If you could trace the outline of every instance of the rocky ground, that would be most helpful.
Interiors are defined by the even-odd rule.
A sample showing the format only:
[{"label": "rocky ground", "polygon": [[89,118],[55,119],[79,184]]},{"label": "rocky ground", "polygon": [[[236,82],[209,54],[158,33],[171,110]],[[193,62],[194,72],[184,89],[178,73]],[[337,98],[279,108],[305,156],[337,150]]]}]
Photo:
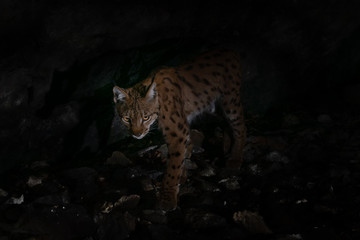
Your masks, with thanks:
[{"label": "rocky ground", "polygon": [[317,239],[360,239],[360,195],[359,191],[360,175],[360,117],[357,111],[323,113],[299,110],[277,113],[263,117],[247,116],[248,134],[243,166],[240,171],[230,171],[223,168],[223,158],[221,153],[222,131],[211,121],[206,125],[194,125],[198,130],[193,130],[193,138],[197,145],[191,161],[187,161],[188,177],[179,194],[179,207],[174,211],[166,213],[156,209],[156,199],[164,165],[165,146],[154,140],[156,133],[140,142],[128,141],[116,145],[108,152],[85,164],[52,165],[42,161],[35,161],[21,168],[7,172],[0,177],[0,240],[21,239],[80,239],[84,240],[109,239],[272,239],[280,240]]}]

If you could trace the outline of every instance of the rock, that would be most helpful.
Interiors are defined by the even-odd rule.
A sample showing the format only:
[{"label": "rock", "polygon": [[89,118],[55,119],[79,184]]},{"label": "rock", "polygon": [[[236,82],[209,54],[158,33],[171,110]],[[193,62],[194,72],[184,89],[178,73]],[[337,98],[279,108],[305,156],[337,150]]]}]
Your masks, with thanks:
[{"label": "rock", "polygon": [[79,104],[76,102],[70,102],[67,104],[60,105],[53,110],[53,111],[52,120],[53,118],[55,124],[61,126],[65,126],[69,129],[79,123]]},{"label": "rock", "polygon": [[41,177],[41,184],[38,184],[28,189],[29,193],[32,198],[40,199],[45,198],[50,198],[48,202],[50,202],[47,204],[51,204],[51,198],[58,198],[63,200],[57,201],[56,199],[57,204],[61,204],[68,203],[69,201],[69,193],[67,188],[63,185],[58,182],[59,181],[52,176],[49,178],[45,178]]},{"label": "rock", "polygon": [[112,156],[107,159],[105,163],[105,164],[110,165],[119,165],[125,167],[129,166],[132,163],[123,153],[118,151],[114,151],[112,154]]},{"label": "rock", "polygon": [[8,193],[2,189],[0,187],[0,197],[4,197],[8,196]]},{"label": "rock", "polygon": [[241,224],[250,232],[254,234],[271,234],[272,232],[265,223],[262,216],[261,216],[257,213],[244,210],[245,211],[241,211],[234,213],[233,218],[235,222]]},{"label": "rock", "polygon": [[233,177],[237,178],[241,173],[241,169],[237,168],[221,168],[223,169],[219,169],[219,174],[218,172],[217,176],[224,179],[227,178],[233,178]]},{"label": "rock", "polygon": [[220,192],[220,190],[216,183],[213,183],[209,181],[201,180],[200,183],[200,187],[202,191],[207,192]]},{"label": "rock", "polygon": [[282,163],[286,164],[290,161],[289,160],[286,156],[284,156],[280,153],[277,151],[273,151],[269,153],[268,153],[265,158],[268,161],[275,163]]},{"label": "rock", "polygon": [[360,105],[360,84],[354,84],[352,85],[346,86],[343,91],[343,96],[346,101],[351,104],[356,105]]},{"label": "rock", "polygon": [[143,210],[143,212],[142,216],[143,220],[150,222],[152,224],[167,224],[167,217],[164,211],[160,210]]},{"label": "rock", "polygon": [[129,238],[129,234],[126,228],[126,226],[122,226],[123,220],[123,215],[120,213],[113,214],[109,213],[111,214],[99,214],[94,218],[97,225],[96,228],[96,235],[98,239],[117,239],[122,240],[127,239]]},{"label": "rock", "polygon": [[323,124],[327,124],[332,123],[332,119],[329,115],[325,114],[322,114],[318,116],[317,119],[318,122]]},{"label": "rock", "polygon": [[276,240],[301,240],[303,239],[301,235],[302,234],[289,234],[287,235],[279,238]]},{"label": "rock", "polygon": [[140,196],[138,195],[131,195],[127,196],[122,196],[118,201],[114,203],[114,207],[119,207],[125,209],[134,209],[138,204],[140,200]]},{"label": "rock", "polygon": [[30,188],[35,186],[38,185],[42,184],[42,178],[37,177],[33,176],[30,176],[27,182],[27,184]]},{"label": "rock", "polygon": [[215,176],[216,174],[215,169],[213,167],[209,166],[208,166],[198,174],[200,174],[200,176],[204,177],[208,177]]},{"label": "rock", "polygon": [[115,205],[111,202],[104,202],[102,206],[101,205],[100,210],[101,212],[106,214],[111,212],[114,206]]},{"label": "rock", "polygon": [[155,189],[151,179],[149,178],[145,178],[141,180],[142,189],[146,192],[151,191],[153,191]]},{"label": "rock", "polygon": [[167,144],[164,144],[160,146],[157,150],[160,154],[162,159],[167,158],[168,154],[168,151]]},{"label": "rock", "polygon": [[50,166],[47,161],[36,161],[31,163],[30,168],[33,171],[42,171],[47,170]]},{"label": "rock", "polygon": [[145,154],[153,150],[158,148],[158,146],[156,145],[154,146],[150,146],[137,152],[137,156],[138,155],[141,157]]},{"label": "rock", "polygon": [[295,126],[299,124],[300,124],[300,120],[299,119],[296,115],[292,114],[288,114],[284,116],[283,121],[283,126],[286,127],[290,127]]},{"label": "rock", "polygon": [[[149,239],[158,240],[168,240],[174,238],[174,230],[169,227],[169,226],[161,224],[152,224],[148,226],[148,230],[150,234],[150,237]],[[141,239],[147,239],[149,236],[145,237],[147,238],[138,238]]]},{"label": "rock", "polygon": [[231,191],[240,189],[240,185],[238,181],[237,177],[230,177],[232,178],[223,179],[219,181],[219,184],[223,185],[227,188],[225,189],[231,190]]},{"label": "rock", "polygon": [[51,206],[58,205],[65,205],[70,203],[70,201],[69,196],[67,191],[64,191],[64,192],[56,194],[49,195],[45,195],[40,197],[33,201],[33,203],[34,203]]},{"label": "rock", "polygon": [[87,131],[85,134],[83,142],[81,148],[81,150],[87,149],[91,152],[93,153],[97,151],[99,147],[99,131],[97,127],[96,121],[92,121],[94,122],[89,126]]},{"label": "rock", "polygon": [[137,218],[131,214],[127,211],[123,214],[123,218],[125,226],[126,229],[131,232],[135,231],[136,227],[136,224]]},{"label": "rock", "polygon": [[98,183],[99,183],[98,174],[95,170],[87,167],[83,167],[81,168],[77,168],[64,171],[60,174],[61,178],[60,180],[69,190],[69,194],[72,200],[77,202],[86,200],[91,198],[95,196],[98,192],[99,188]]},{"label": "rock", "polygon": [[155,180],[159,178],[158,177],[164,174],[164,172],[156,170],[149,170],[151,171],[146,171],[146,172],[145,176],[146,174],[151,179]]},{"label": "rock", "polygon": [[22,229],[26,229],[36,235],[45,236],[50,239],[85,239],[83,238],[94,234],[97,228],[91,217],[87,214],[87,210],[82,206],[78,204],[56,205],[42,205],[37,203],[29,206],[28,213],[28,218],[23,221]]},{"label": "rock", "polygon": [[6,201],[6,204],[10,204],[19,205],[23,203],[24,201],[24,196],[23,194],[19,197],[12,197]]},{"label": "rock", "polygon": [[201,132],[195,129],[192,129],[190,133],[190,136],[193,146],[192,152],[195,153],[200,153],[204,151],[204,149],[202,147],[204,138],[204,134]]},{"label": "rock", "polygon": [[179,195],[180,196],[187,195],[191,194],[190,195],[195,193],[196,189],[194,186],[188,183],[181,185],[179,192],[178,196]]},{"label": "rock", "polygon": [[184,162],[185,166],[185,169],[188,170],[196,170],[198,168],[197,164],[190,159],[185,159],[185,164]]},{"label": "rock", "polygon": [[[0,106],[0,110],[5,109],[9,110],[20,107],[26,105],[29,98],[27,88],[31,83],[31,75],[30,77],[31,71],[26,68],[19,68],[12,71],[6,72],[1,71],[1,79],[0,79],[2,87],[0,91],[0,100],[1,98]],[[6,84],[5,82],[6,79]]]},{"label": "rock", "polygon": [[125,138],[130,135],[129,134],[127,128],[123,123],[122,125],[122,121],[121,119],[116,111],[115,107],[114,109],[114,116],[111,125],[110,129],[111,128],[108,140],[108,144],[113,144]]},{"label": "rock", "polygon": [[226,219],[223,217],[207,211],[196,209],[190,209],[186,212],[184,222],[185,220],[185,224],[189,225],[194,228],[199,229],[204,229],[216,227],[222,227],[226,225]]},{"label": "rock", "polygon": [[95,221],[97,225],[97,239],[129,239],[130,235],[136,228],[137,218],[132,214],[127,211],[114,211],[110,212],[103,212],[103,214],[99,213],[94,217]]},{"label": "rock", "polygon": [[[7,233],[6,229],[11,231],[10,225],[17,224],[21,223],[21,219],[25,219],[23,218],[26,217],[26,211],[28,210],[28,206],[25,204],[5,204],[7,203],[0,205],[1,221],[1,225],[7,227],[4,229]],[[1,235],[5,233],[2,229]]]},{"label": "rock", "polygon": [[196,153],[195,154],[204,152],[205,150],[202,148],[197,146],[193,146],[192,151],[192,153]]},{"label": "rock", "polygon": [[248,167],[250,171],[253,175],[258,175],[258,176],[262,175],[263,170],[261,168],[258,164],[250,164],[252,165],[248,165],[250,166]]},{"label": "rock", "polygon": [[[129,180],[144,176],[145,175],[146,175],[145,171],[142,168],[138,167],[133,167],[126,169],[125,173],[126,175],[126,179]],[[121,178],[125,176],[122,176],[124,175],[124,171],[122,171],[117,174],[119,174]]]}]

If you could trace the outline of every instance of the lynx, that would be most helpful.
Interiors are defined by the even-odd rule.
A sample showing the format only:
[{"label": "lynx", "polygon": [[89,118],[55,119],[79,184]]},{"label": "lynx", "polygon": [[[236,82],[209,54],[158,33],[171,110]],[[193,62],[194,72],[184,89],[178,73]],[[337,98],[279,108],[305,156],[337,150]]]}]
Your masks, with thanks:
[{"label": "lynx", "polygon": [[163,210],[171,210],[177,207],[177,196],[180,184],[186,179],[186,171],[184,167],[184,160],[191,157],[192,146],[190,136],[190,122],[198,115],[205,111],[213,110],[216,104],[218,113],[227,120],[229,127],[229,136],[232,142],[227,163],[227,168],[240,168],[242,161],[242,151],[245,143],[246,131],[240,94],[241,79],[240,62],[238,54],[232,51],[222,49],[207,52],[178,67],[164,67],[155,71],[147,78],[131,88],[125,89],[115,86],[113,90],[115,106],[120,117],[134,138],[140,139],[147,135],[152,125],[157,120],[168,147],[167,169],[163,179],[159,202],[160,206]]}]

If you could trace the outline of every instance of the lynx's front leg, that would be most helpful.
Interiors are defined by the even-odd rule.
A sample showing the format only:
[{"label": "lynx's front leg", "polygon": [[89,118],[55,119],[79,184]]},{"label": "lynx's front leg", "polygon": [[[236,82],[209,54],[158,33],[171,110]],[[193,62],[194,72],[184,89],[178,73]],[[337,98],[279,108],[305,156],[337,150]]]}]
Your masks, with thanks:
[{"label": "lynx's front leg", "polygon": [[[167,130],[166,139],[168,143],[168,150],[169,152],[167,164],[167,169],[163,179],[163,186],[160,197],[160,207],[164,210],[174,210],[177,206],[177,196],[179,191],[180,183],[186,176],[184,165],[185,156],[187,151],[187,148],[190,144],[189,128],[184,125],[181,132],[172,131],[171,129]],[[180,127],[183,124],[179,124]]]},{"label": "lynx's front leg", "polygon": [[177,121],[174,119],[177,114],[176,112],[174,117],[172,113],[170,116],[170,121],[165,123],[163,127],[163,133],[168,146],[168,154],[167,169],[164,175],[162,189],[160,196],[160,207],[164,210],[174,210],[177,206],[177,197],[179,190],[180,182],[184,180],[185,175],[184,163],[185,157],[191,156],[187,153],[191,150],[190,144],[190,140],[189,127],[185,120],[181,118],[177,118]]}]

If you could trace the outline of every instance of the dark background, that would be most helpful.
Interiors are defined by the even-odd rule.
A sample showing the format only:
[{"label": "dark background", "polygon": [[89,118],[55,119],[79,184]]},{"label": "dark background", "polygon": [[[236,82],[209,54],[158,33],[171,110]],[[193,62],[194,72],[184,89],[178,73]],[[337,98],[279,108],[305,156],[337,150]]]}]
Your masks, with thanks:
[{"label": "dark background", "polygon": [[305,111],[311,114],[346,114],[358,116],[360,105],[360,5],[355,1],[342,1],[338,0],[320,1],[289,0],[279,1],[257,1],[243,0],[231,5],[221,1],[194,2],[127,1],[51,1],[1,0],[0,5],[0,171],[1,178],[0,189],[9,183],[8,176],[36,161],[45,161],[58,168],[69,166],[85,166],[94,159],[107,154],[118,141],[125,137],[114,116],[111,90],[114,84],[128,86],[144,78],[154,68],[160,65],[174,65],[201,51],[220,46],[235,49],[241,53],[244,67],[243,96],[247,116],[265,117],[272,114],[283,114],[294,111]]},{"label": "dark background", "polygon": [[244,99],[247,111],[263,114],[279,105],[292,103],[311,109],[321,109],[325,112],[335,108],[345,108],[359,104],[360,46],[360,19],[357,4],[340,1],[330,1],[323,3],[316,1],[240,1],[236,4],[222,4],[210,1],[206,4],[194,2],[166,3],[155,1],[150,3],[114,1],[99,2],[95,1],[1,1],[0,41],[1,65],[0,121],[1,127],[1,172],[33,158],[43,158],[56,159],[62,151],[68,132],[77,127],[82,129],[76,133],[77,142],[75,148],[81,148],[83,139],[87,132],[95,131],[98,135],[92,144],[96,151],[108,142],[109,128],[112,116],[111,88],[114,83],[137,81],[146,76],[153,67],[174,62],[175,58],[185,59],[186,53],[190,55],[205,49],[218,46],[229,47],[240,51],[244,59]]}]

